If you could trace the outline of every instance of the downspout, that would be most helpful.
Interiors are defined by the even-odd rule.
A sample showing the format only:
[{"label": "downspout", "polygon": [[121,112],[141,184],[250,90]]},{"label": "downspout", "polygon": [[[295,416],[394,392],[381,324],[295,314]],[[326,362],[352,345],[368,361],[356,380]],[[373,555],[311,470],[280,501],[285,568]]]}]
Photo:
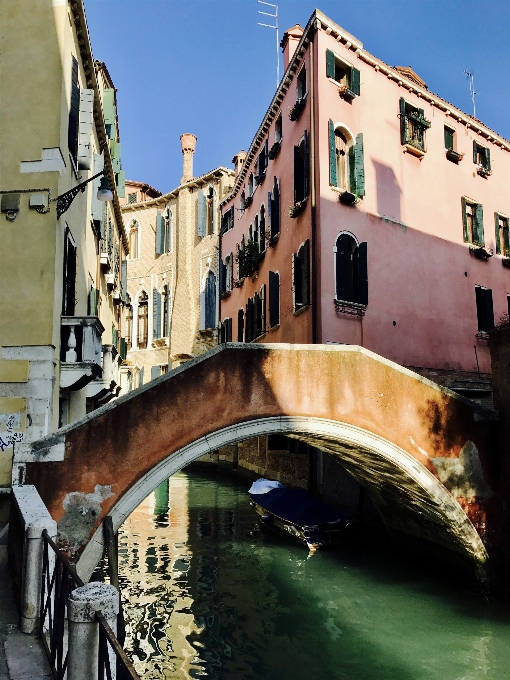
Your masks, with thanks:
[{"label": "downspout", "polygon": [[312,343],[317,345],[318,339],[318,319],[317,268],[318,257],[316,253],[316,180],[315,153],[315,84],[314,61],[314,42],[311,38],[309,45],[310,55],[310,154],[311,176],[311,242],[312,284],[312,297],[311,301],[312,311]]}]

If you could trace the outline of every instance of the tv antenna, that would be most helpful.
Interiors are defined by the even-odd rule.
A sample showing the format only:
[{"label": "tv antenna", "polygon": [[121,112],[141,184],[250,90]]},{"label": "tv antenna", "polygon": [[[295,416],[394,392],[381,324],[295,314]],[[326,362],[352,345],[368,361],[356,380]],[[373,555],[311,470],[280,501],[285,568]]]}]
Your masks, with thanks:
[{"label": "tv antenna", "polygon": [[276,30],[276,86],[278,87],[280,81],[279,68],[279,38],[278,15],[278,6],[274,4],[261,0],[257,0],[258,3],[274,8],[275,13],[273,14],[259,10],[258,11],[259,14],[264,15],[271,17],[275,20],[275,25],[258,22],[258,25],[271,28]]},{"label": "tv antenna", "polygon": [[464,72],[468,78],[469,80],[469,86],[471,98],[473,106],[473,117],[476,118],[476,108],[475,97],[477,93],[474,89],[474,74],[466,70],[464,70]]}]

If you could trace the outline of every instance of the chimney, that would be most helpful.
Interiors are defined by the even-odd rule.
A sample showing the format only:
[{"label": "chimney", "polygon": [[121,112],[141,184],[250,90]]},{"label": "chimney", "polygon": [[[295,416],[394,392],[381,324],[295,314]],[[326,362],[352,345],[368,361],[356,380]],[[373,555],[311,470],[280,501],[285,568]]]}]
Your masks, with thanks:
[{"label": "chimney", "polygon": [[181,184],[193,179],[193,155],[195,150],[197,138],[194,134],[186,133],[180,136],[182,154],[183,152],[183,175],[181,179]]},{"label": "chimney", "polygon": [[243,150],[242,150],[236,154],[232,160],[233,165],[234,163],[235,169],[235,176],[237,177],[241,171],[243,165],[247,155],[245,151]]},{"label": "chimney", "polygon": [[295,52],[304,31],[299,24],[297,24],[286,31],[284,34],[280,44],[283,52],[284,64],[284,72],[285,72]]}]

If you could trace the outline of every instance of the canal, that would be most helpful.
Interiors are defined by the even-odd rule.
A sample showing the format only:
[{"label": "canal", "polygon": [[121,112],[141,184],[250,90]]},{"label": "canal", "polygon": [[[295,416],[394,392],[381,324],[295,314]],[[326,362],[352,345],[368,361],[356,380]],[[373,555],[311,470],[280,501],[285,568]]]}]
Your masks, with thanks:
[{"label": "canal", "polygon": [[175,475],[146,499],[126,521],[119,533],[121,586],[126,608],[126,648],[143,678],[201,678],[239,680],[308,680],[312,679],[379,680],[498,680],[510,677],[510,611],[500,603],[488,602],[458,584],[443,580],[431,567],[425,569],[394,554],[390,544],[367,544],[329,552],[319,552],[309,557],[306,549],[259,529],[247,495],[247,485],[225,476],[187,470]]}]

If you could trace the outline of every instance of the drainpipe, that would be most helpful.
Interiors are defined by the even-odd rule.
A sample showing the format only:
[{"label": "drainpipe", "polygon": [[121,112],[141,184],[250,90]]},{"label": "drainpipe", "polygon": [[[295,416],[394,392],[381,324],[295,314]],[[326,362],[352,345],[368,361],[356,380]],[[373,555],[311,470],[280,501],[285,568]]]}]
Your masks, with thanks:
[{"label": "drainpipe", "polygon": [[318,339],[318,318],[317,269],[317,264],[319,257],[316,251],[317,247],[316,230],[316,173],[315,150],[315,83],[314,60],[314,41],[310,40],[309,46],[310,54],[310,149],[311,183],[311,220],[312,284],[312,343],[317,345]]}]

